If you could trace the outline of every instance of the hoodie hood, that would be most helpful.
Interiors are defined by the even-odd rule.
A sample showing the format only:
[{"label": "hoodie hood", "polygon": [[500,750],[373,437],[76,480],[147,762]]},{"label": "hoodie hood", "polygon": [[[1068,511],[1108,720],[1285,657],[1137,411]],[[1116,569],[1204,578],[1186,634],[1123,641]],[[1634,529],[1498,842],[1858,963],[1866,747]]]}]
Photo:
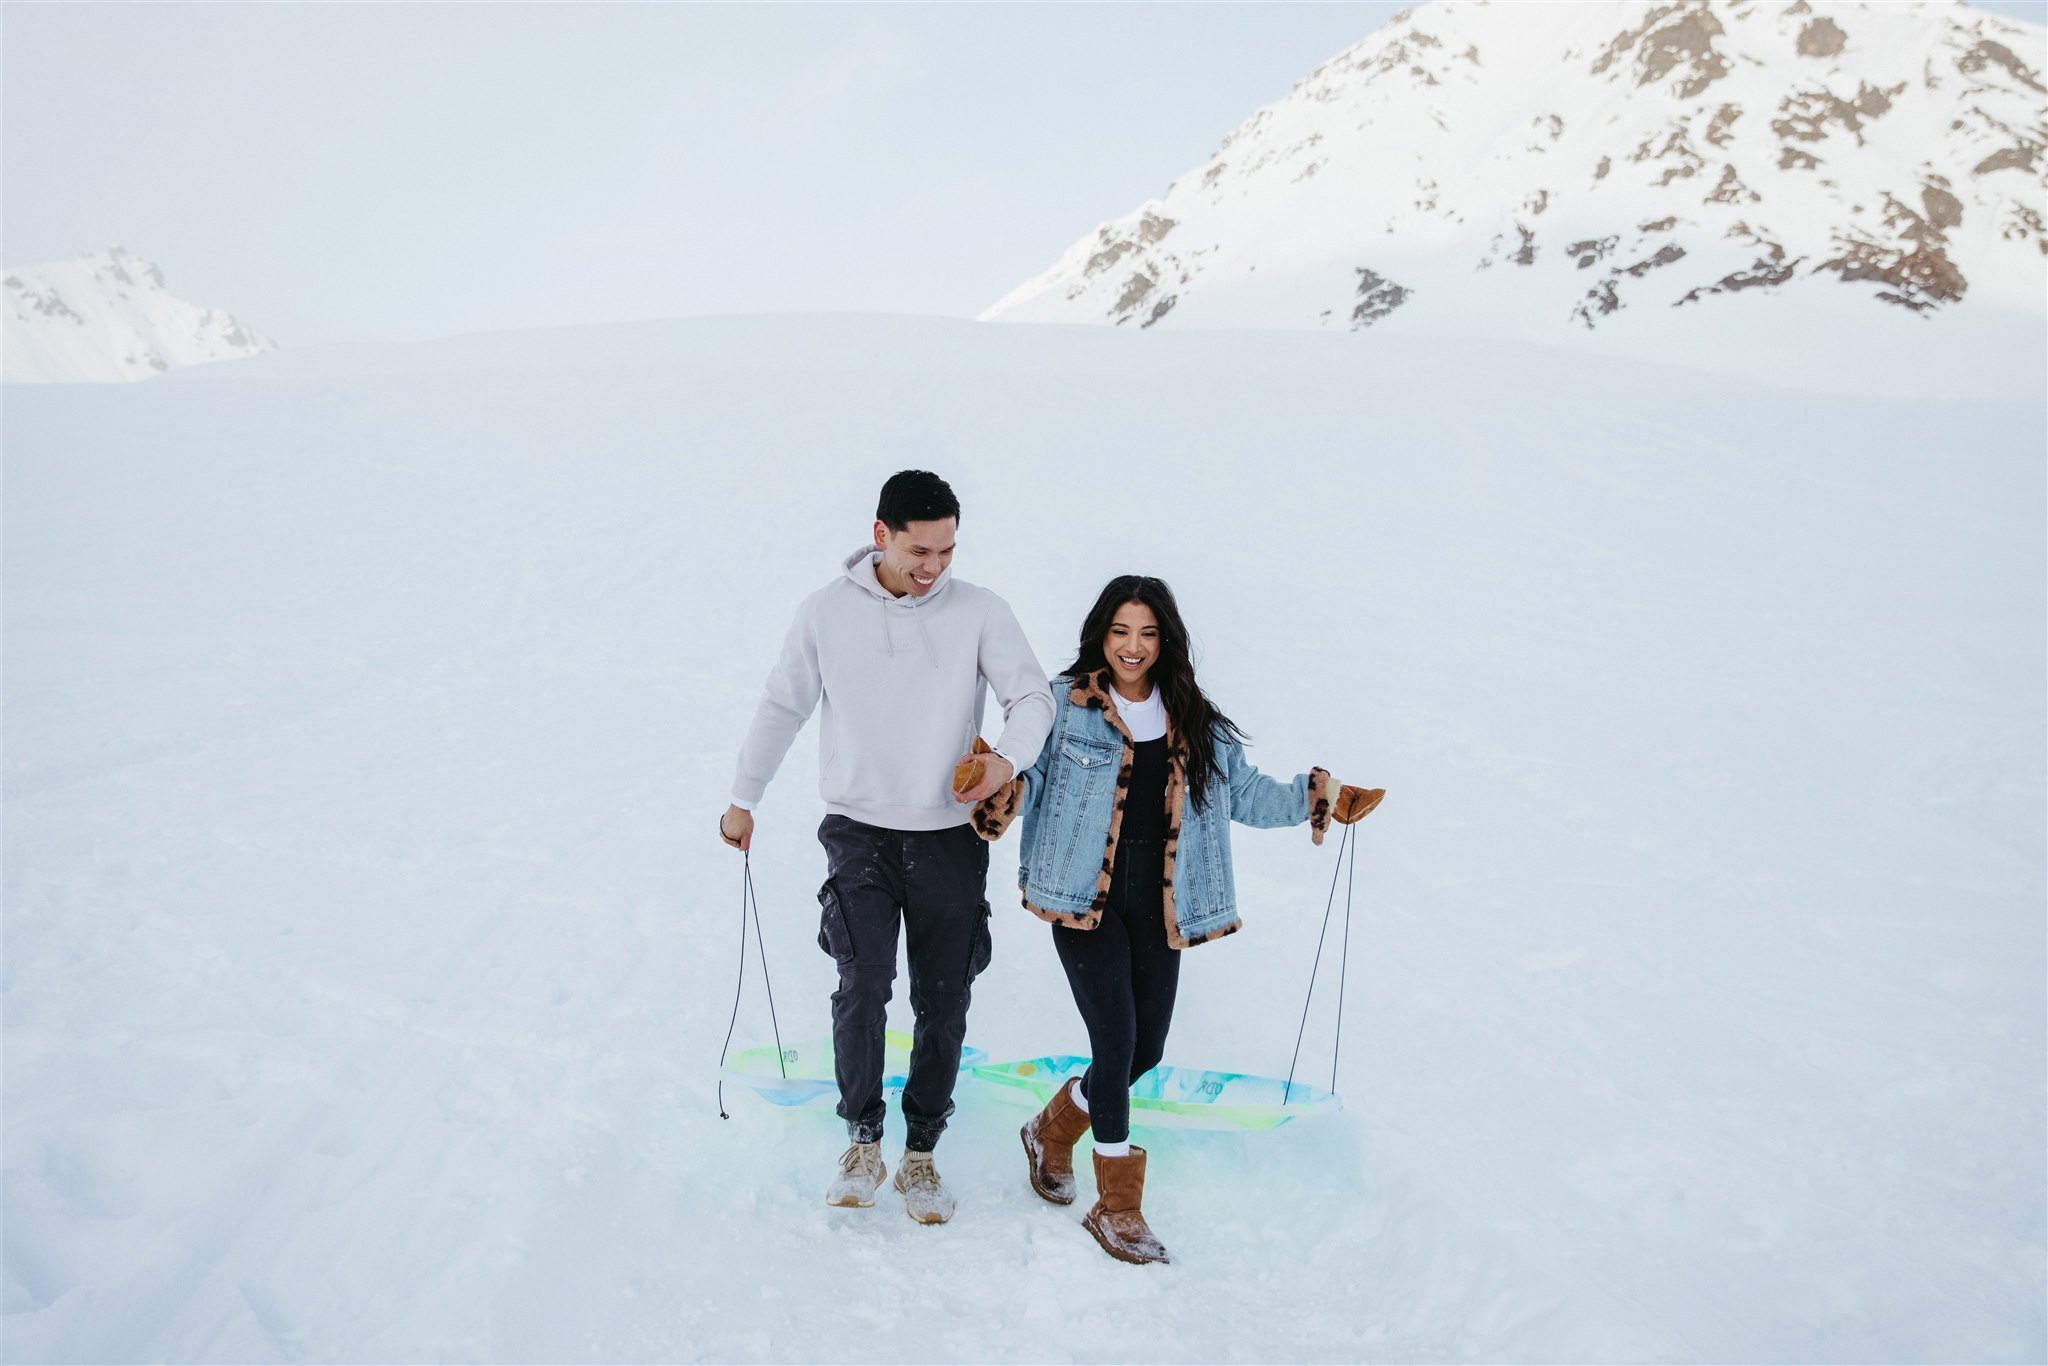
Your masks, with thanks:
[{"label": "hoodie hood", "polygon": [[846,577],[886,605],[897,605],[911,611],[931,601],[944,591],[951,579],[951,568],[944,569],[931,589],[923,595],[905,594],[899,598],[879,582],[875,568],[881,552],[870,546],[865,546],[850,554],[843,562],[843,569]]},{"label": "hoodie hood", "polygon": [[950,566],[942,572],[930,590],[923,595],[905,594],[899,597],[880,583],[875,569],[881,553],[872,547],[861,547],[842,561],[845,576],[875,599],[881,610],[881,627],[887,654],[896,654],[896,643],[890,623],[892,609],[909,613],[916,627],[923,651],[934,668],[938,667],[938,659],[920,613],[947,588],[951,580]]}]

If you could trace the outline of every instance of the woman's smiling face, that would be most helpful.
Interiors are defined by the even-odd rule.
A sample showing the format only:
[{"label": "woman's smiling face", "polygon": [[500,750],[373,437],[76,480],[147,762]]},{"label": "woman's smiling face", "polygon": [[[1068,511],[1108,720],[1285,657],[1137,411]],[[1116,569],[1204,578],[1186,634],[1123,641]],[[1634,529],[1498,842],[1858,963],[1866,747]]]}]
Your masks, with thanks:
[{"label": "woman's smiling face", "polygon": [[1115,680],[1127,692],[1136,694],[1142,700],[1150,671],[1159,654],[1159,625],[1152,610],[1140,602],[1126,602],[1117,609],[1103,644],[1103,652]]}]

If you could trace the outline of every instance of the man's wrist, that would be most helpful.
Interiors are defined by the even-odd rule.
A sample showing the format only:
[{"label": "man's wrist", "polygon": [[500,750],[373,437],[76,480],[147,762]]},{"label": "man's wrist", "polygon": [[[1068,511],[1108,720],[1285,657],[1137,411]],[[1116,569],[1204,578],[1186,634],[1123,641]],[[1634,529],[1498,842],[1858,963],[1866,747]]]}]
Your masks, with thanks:
[{"label": "man's wrist", "polygon": [[743,799],[736,795],[731,798],[731,804],[736,808],[752,813],[756,808],[757,802]]}]

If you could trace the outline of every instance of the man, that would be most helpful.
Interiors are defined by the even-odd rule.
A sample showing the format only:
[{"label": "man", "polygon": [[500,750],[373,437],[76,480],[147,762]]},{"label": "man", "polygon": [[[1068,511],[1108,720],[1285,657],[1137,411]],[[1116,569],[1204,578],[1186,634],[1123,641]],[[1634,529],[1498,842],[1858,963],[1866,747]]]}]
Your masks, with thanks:
[{"label": "man", "polygon": [[[819,943],[838,963],[839,983],[831,1002],[839,1105],[851,1142],[825,1198],[833,1206],[869,1207],[887,1171],[881,1157],[885,1013],[895,973],[899,924],[907,937],[914,1042],[902,1106],[909,1135],[894,1185],[919,1223],[944,1223],[956,1206],[933,1166],[932,1151],[951,1114],[972,980],[988,964],[987,845],[968,824],[974,805],[1034,762],[1051,728],[1055,708],[1044,675],[1010,608],[995,594],[950,576],[961,508],[946,481],[927,471],[903,471],[883,484],[872,541],[844,560],[843,576],[807,598],[799,608],[739,756],[732,804],[720,821],[720,836],[734,849],[750,849],[755,806],[821,697],[820,786],[829,813],[817,831],[827,857]],[[991,753],[971,753],[990,689],[1004,708],[1005,728]],[[955,790],[955,765],[978,761],[981,778]]]}]

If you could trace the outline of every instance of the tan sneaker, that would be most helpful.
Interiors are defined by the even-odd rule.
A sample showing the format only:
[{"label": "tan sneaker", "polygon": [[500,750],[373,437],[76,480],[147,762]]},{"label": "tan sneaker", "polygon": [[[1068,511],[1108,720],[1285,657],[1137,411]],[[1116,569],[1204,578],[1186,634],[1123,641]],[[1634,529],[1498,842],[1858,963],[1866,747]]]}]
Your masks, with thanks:
[{"label": "tan sneaker", "polygon": [[880,1147],[878,1143],[854,1143],[840,1158],[838,1174],[828,1188],[825,1201],[830,1207],[869,1208],[875,1203],[874,1193],[886,1176],[886,1168],[880,1156]]},{"label": "tan sneaker", "polygon": [[945,1189],[935,1168],[931,1154],[906,1149],[903,1161],[895,1177],[895,1189],[904,1195],[906,1211],[915,1221],[925,1224],[939,1224],[949,1221],[956,1209],[956,1201],[950,1192]]}]

